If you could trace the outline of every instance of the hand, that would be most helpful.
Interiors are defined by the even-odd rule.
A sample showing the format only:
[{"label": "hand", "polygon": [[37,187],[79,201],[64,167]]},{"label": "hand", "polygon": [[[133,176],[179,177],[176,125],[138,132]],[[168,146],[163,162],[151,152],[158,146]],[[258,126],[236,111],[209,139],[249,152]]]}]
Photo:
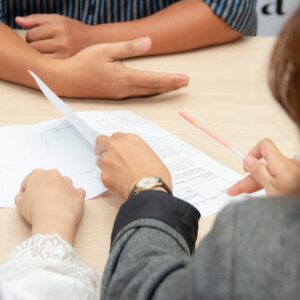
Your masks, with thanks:
[{"label": "hand", "polygon": [[129,69],[118,60],[141,55],[151,48],[151,41],[148,37],[132,41],[109,44],[102,44],[89,47],[81,51],[74,56],[68,59],[55,61],[48,65],[57,70],[57,76],[48,76],[51,85],[58,94],[64,96],[74,98],[93,98],[122,99],[137,96],[147,96],[166,92],[180,88],[188,84],[188,77],[184,75],[151,72]]},{"label": "hand", "polygon": [[25,17],[16,17],[16,23],[23,28],[29,30],[26,35],[25,40],[36,50],[51,57],[58,58],[66,58],[72,56],[89,45],[89,30],[90,26],[76,20],[57,14],[35,14]]},{"label": "hand", "polygon": [[37,234],[58,233],[68,242],[72,245],[75,235],[77,225],[81,219],[83,214],[85,193],[83,189],[77,189],[73,187],[71,179],[61,176],[59,172],[55,170],[47,171],[39,170],[35,170],[28,176],[23,181],[20,192],[15,198],[15,202],[21,214],[32,226],[32,234]]},{"label": "hand", "polygon": [[169,171],[159,158],[143,140],[134,134],[115,133],[110,138],[103,135],[99,136],[96,142],[96,154],[102,155],[98,159],[97,163],[102,172],[101,177],[104,185],[122,198],[127,199],[134,185],[142,178],[155,176],[161,178],[172,190],[172,181]]},{"label": "hand", "polygon": [[[290,159],[283,155],[273,143],[273,142],[267,139],[264,139],[255,146],[249,153],[243,161],[245,170],[251,174],[235,184],[227,191],[230,196],[236,196],[243,193],[247,193],[249,194],[255,192],[264,188],[268,196],[291,195],[300,194],[300,163],[294,159]],[[265,162],[259,161],[263,158]]]}]

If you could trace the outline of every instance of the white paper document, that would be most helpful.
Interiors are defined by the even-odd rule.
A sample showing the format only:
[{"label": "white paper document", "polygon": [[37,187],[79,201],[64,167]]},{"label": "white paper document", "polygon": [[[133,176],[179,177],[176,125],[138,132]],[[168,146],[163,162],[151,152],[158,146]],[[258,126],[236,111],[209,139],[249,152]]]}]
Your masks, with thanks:
[{"label": "white paper document", "polygon": [[29,71],[30,74],[34,79],[43,93],[52,105],[58,109],[62,114],[72,125],[81,135],[93,148],[98,134],[94,129],[90,127],[81,119],[51,90],[36,74],[31,71]]},{"label": "white paper document", "polygon": [[[35,125],[9,126],[0,128],[1,151],[0,160],[0,207],[14,207],[14,197],[18,192],[23,178],[35,168],[48,169],[58,169],[63,175],[71,177],[76,187],[83,187],[86,191],[88,199],[100,194],[106,190],[100,181],[100,171],[96,165],[96,158],[92,149],[81,136],[65,118]],[[172,174],[174,186],[174,195],[189,202],[199,209],[202,215],[206,216],[218,211],[231,201],[225,192],[230,185],[241,178],[240,174],[222,165],[164,130],[129,111],[78,112],[80,117],[96,131],[108,135],[117,132],[135,133],[141,136],[152,148],[167,166]]]},{"label": "white paper document", "polygon": [[33,170],[37,168],[44,169],[58,169],[62,175],[70,177],[76,187],[85,188],[87,200],[104,192],[105,188],[100,179],[100,171],[97,166],[93,148],[97,134],[110,135],[115,132],[135,133],[140,136],[148,143],[169,169],[173,178],[174,195],[194,205],[204,217],[217,212],[230,202],[240,198],[230,198],[226,193],[226,189],[241,178],[240,174],[217,162],[161,128],[129,111],[99,111],[75,113],[70,110],[39,78],[35,77],[39,85],[51,103],[57,107],[67,118],[42,123],[35,125],[24,125],[0,127],[0,138],[2,142],[0,156],[0,207],[14,207],[14,196],[18,193],[23,178]]},{"label": "white paper document", "polygon": [[29,125],[0,127],[0,140],[2,141],[0,151],[0,207],[9,207],[14,206],[14,198],[19,190],[23,178],[36,168],[45,169],[57,169],[64,175],[71,177],[76,187],[83,186],[87,193],[87,198],[95,197],[105,190],[99,179],[99,171],[96,165],[96,158],[93,153],[93,149],[72,126],[66,119],[47,122],[36,125]]}]

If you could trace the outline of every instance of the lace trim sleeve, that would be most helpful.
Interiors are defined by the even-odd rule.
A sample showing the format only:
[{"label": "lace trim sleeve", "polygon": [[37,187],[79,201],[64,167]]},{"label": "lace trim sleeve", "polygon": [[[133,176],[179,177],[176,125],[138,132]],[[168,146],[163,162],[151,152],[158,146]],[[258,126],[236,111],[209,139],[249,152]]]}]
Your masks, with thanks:
[{"label": "lace trim sleeve", "polygon": [[97,283],[100,279],[99,274],[95,271],[82,263],[71,246],[57,234],[42,235],[37,234],[18,245],[13,249],[4,263],[0,268],[0,282],[8,281],[23,277],[31,271],[41,269],[57,273],[80,280],[85,285],[88,290],[95,290]]}]

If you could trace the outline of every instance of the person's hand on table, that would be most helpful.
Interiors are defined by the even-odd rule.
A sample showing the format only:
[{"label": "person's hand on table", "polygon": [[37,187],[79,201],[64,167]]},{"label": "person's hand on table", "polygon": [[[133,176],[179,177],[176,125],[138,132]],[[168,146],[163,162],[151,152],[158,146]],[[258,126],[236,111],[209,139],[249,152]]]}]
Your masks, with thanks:
[{"label": "person's hand on table", "polygon": [[[267,139],[264,139],[257,144],[249,153],[245,158],[243,162],[244,168],[249,174],[249,175],[229,188],[226,192],[231,196],[236,196],[245,193],[253,193],[264,188],[268,196],[293,195],[300,193],[300,162],[294,159],[290,159],[283,155],[273,143],[273,142]],[[261,161],[262,158],[265,161]]]},{"label": "person's hand on table", "polygon": [[133,134],[116,133],[109,137],[102,135],[97,138],[95,151],[97,155],[100,155],[97,163],[102,172],[101,177],[104,185],[110,190],[114,192],[122,198],[126,200],[135,184],[142,178],[155,176],[161,178],[172,190],[172,182],[169,170],[165,166],[160,159],[146,143],[139,137]]},{"label": "person's hand on table", "polygon": [[[151,49],[151,40],[148,38],[143,38],[131,41],[125,42],[105,44],[98,44],[87,48],[89,35],[88,31],[90,26],[73,19],[64,16],[53,14],[37,14],[24,17],[16,17],[17,24],[26,29],[30,29],[26,35],[26,41],[36,50],[50,58],[66,58],[65,60],[51,61],[45,63],[53,65],[55,75],[49,74],[51,87],[61,96],[73,98],[91,98],[122,99],[139,96],[146,96],[158,94],[175,90],[188,85],[188,77],[185,75],[161,73],[146,71],[134,70],[126,67],[120,61],[125,59],[143,55]],[[64,77],[61,81],[57,83],[57,76]]]},{"label": "person's hand on table", "polygon": [[[72,57],[64,60],[51,59],[48,66],[56,71],[42,77],[54,90],[58,94],[62,96],[74,98],[89,98],[122,99],[137,96],[146,96],[158,94],[175,90],[188,85],[188,78],[186,75],[162,73],[136,70],[127,67],[120,62],[122,59],[139,56],[148,51],[151,46],[151,40],[148,38],[141,38],[141,39],[125,42],[96,45],[84,49]],[[53,73],[58,76],[52,76]]]},{"label": "person's hand on table", "polygon": [[37,234],[57,233],[71,245],[75,237],[77,226],[83,216],[85,192],[82,188],[75,189],[70,178],[62,176],[58,171],[54,170],[47,171],[41,170],[35,170],[24,179],[19,193],[15,198],[15,203],[21,214],[32,226],[32,235]]},{"label": "person's hand on table", "polygon": [[28,30],[25,38],[28,43],[36,50],[44,54],[57,58],[67,58],[72,56],[89,45],[87,42],[89,38],[89,33],[88,31],[90,26],[78,21],[58,14],[35,14],[24,17],[16,17],[16,23],[21,27]]}]

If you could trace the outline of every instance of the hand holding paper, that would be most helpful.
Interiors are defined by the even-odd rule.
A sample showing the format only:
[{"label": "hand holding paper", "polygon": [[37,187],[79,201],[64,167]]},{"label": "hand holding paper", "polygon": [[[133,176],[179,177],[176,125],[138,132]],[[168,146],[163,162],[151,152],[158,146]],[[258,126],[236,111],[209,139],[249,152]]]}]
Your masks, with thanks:
[{"label": "hand holding paper", "polygon": [[152,149],[138,136],[133,134],[128,134],[116,133],[109,137],[102,135],[97,139],[96,148],[99,149],[105,149],[105,155],[98,159],[98,165],[102,172],[102,180],[104,185],[125,200],[127,200],[134,185],[141,179],[146,177],[155,176],[162,179],[172,191],[172,180],[169,171]]}]

